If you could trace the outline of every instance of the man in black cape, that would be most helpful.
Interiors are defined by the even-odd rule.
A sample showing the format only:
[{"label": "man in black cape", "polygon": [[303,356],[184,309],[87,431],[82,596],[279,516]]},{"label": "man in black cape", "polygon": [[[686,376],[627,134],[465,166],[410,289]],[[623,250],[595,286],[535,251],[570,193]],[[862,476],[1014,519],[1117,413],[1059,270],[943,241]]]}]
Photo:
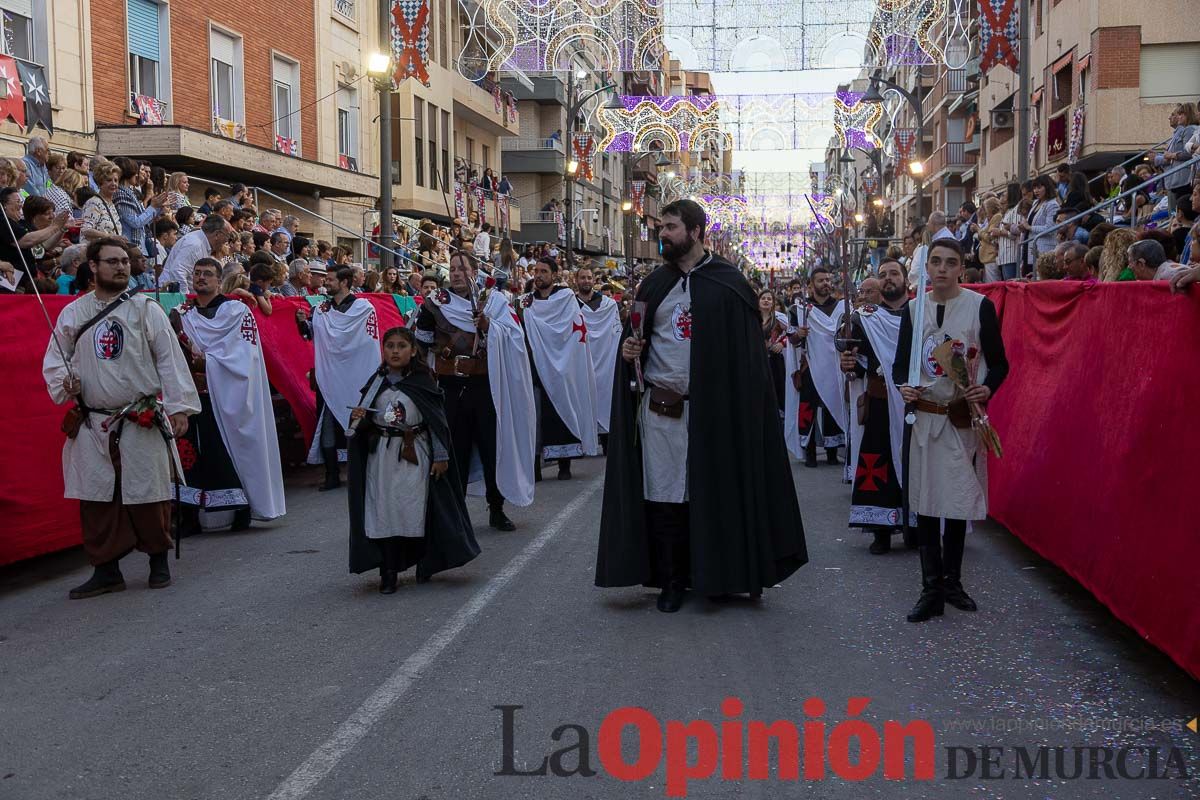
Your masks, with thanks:
[{"label": "man in black cape", "polygon": [[[449,466],[440,479],[429,479],[423,548],[405,548],[400,555],[400,563],[387,566],[401,573],[416,564],[418,582],[424,582],[435,573],[467,564],[480,553],[462,491],[453,447],[447,447]],[[348,443],[349,535],[349,566],[351,572],[358,574],[381,567],[383,554],[377,542],[367,537],[364,530],[367,456],[378,446],[381,436],[373,424],[359,424]],[[427,371],[415,370],[394,384],[414,402],[434,439],[449,444],[451,440],[441,390]],[[371,408],[387,380],[387,367],[381,367],[382,375],[376,375],[362,390],[361,408]],[[397,497],[392,500],[398,503],[425,502],[425,498]]]},{"label": "man in black cape", "polygon": [[[606,587],[641,585],[660,587],[659,611],[678,611],[688,586],[715,599],[738,592],[760,597],[762,589],[781,582],[807,561],[804,533],[768,366],[755,295],[743,275],[731,264],[704,251],[705,213],[697,203],[685,199],[662,208],[660,236],[665,262],[641,283],[635,300],[646,303],[640,337],[626,324],[615,380],[595,585]],[[640,398],[631,388],[639,358],[646,378],[646,397]],[[679,419],[678,438],[664,446],[658,432]]]}]

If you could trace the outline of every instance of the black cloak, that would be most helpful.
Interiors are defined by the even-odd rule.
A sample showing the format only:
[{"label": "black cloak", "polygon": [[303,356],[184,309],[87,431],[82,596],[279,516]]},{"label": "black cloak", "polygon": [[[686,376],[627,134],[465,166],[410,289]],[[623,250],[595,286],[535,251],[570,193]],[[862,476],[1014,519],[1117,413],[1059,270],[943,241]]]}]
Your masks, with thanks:
[{"label": "black cloak", "polygon": [[[431,434],[444,444],[449,454],[449,467],[441,478],[428,481],[424,552],[419,561],[418,573],[426,576],[466,564],[480,554],[460,484],[443,401],[443,392],[427,372],[413,372],[401,379],[398,386],[416,405]],[[367,458],[381,438],[377,428],[365,419],[349,440],[348,491],[349,517],[349,567],[351,572],[360,573],[380,567],[381,553],[375,541],[366,537],[364,527]],[[375,380],[375,375],[361,391],[360,406],[369,408],[375,401],[384,384],[370,398],[366,396]],[[397,568],[403,571],[414,565],[407,554]],[[394,502],[413,502],[416,498],[396,498]]]},{"label": "black cloak", "polygon": [[[690,274],[692,323],[688,465],[692,587],[705,594],[752,593],[781,582],[808,561],[804,532],[762,336],[761,317],[753,291],[741,273],[731,264],[716,257]],[[595,585],[599,587],[655,585],[645,524],[641,446],[636,437],[638,402],[630,387],[635,371],[623,358],[617,358]],[[658,267],[639,287],[636,299],[648,303],[644,319],[651,325],[659,304],[683,275],[673,264]],[[644,366],[649,347],[649,336],[642,355]],[[631,335],[627,322],[621,339]]]}]

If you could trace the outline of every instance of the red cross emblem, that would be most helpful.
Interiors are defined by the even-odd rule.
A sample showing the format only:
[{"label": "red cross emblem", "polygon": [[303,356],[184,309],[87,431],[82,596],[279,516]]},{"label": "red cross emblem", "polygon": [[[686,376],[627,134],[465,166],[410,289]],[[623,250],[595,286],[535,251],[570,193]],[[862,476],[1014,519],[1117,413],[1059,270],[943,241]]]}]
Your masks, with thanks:
[{"label": "red cross emblem", "polygon": [[678,341],[689,341],[692,337],[692,316],[690,312],[690,308],[685,308],[680,305],[676,305],[672,315],[672,319],[674,338]]},{"label": "red cross emblem", "polygon": [[247,312],[243,317],[241,323],[240,330],[242,338],[247,342],[253,345],[257,345],[257,330],[253,315]]},{"label": "red cross emblem", "polygon": [[113,360],[119,357],[123,350],[124,331],[119,321],[115,320],[107,320],[95,326],[97,327],[94,339],[95,353],[96,357],[101,360]]},{"label": "red cross emblem", "polygon": [[572,325],[572,331],[580,333],[579,343],[586,343],[587,331],[586,322],[581,318],[579,322]]},{"label": "red cross emblem", "polygon": [[372,310],[367,319],[365,325],[365,330],[370,337],[377,340],[378,338],[378,326],[376,313]]},{"label": "red cross emblem", "polygon": [[881,461],[881,454],[867,453],[860,453],[860,463],[856,470],[855,476],[856,480],[861,479],[858,488],[864,491],[879,491],[880,487],[876,480],[886,482],[887,478],[886,461]]},{"label": "red cross emblem", "polygon": [[415,10],[398,3],[391,5],[392,27],[391,35],[394,52],[396,40],[400,42],[401,46],[396,53],[396,64],[392,79],[394,83],[400,83],[409,76],[414,76],[427,87],[431,81],[425,65],[426,56],[427,24],[429,13],[428,3],[422,2]]},{"label": "red cross emblem", "polygon": [[810,403],[806,402],[801,402],[798,407],[798,416],[797,416],[799,428],[803,431],[808,429],[812,425],[814,416],[814,411]]}]

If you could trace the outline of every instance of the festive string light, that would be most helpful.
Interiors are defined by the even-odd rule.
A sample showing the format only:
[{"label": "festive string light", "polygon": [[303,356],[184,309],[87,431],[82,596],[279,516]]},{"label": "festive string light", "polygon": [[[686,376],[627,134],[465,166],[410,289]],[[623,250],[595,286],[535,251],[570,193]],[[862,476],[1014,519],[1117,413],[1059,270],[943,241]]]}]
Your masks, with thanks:
[{"label": "festive string light", "polygon": [[623,96],[621,109],[598,108],[595,114],[605,134],[599,146],[600,150],[612,152],[645,152],[655,143],[665,152],[701,150],[710,145],[715,145],[720,149],[730,149],[733,143],[721,127],[719,99],[711,96],[662,96]]}]

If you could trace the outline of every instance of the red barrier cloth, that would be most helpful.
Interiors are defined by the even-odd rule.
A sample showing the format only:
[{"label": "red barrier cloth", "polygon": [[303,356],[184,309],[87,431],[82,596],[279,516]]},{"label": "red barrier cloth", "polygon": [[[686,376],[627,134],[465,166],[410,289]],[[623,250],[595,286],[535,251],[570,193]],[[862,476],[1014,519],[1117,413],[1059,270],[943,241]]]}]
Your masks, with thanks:
[{"label": "red barrier cloth", "polygon": [[1164,282],[1084,285],[1076,282],[1050,281],[1030,284],[1012,283],[979,287],[997,303],[1011,372],[988,411],[1003,441],[1004,457],[989,464],[990,515],[1044,557],[1069,573],[1122,620],[1200,679],[1200,606],[1194,602],[1200,553],[1192,459],[1200,450],[1200,425],[1195,424],[1200,397],[1200,293],[1172,298]]},{"label": "red barrier cloth", "polygon": [[[0,551],[0,565],[78,545],[81,540],[77,501],[63,499],[61,448],[64,438],[59,426],[68,406],[53,405],[41,376],[41,365],[50,332],[35,297],[11,294],[0,298],[0,369],[3,404],[0,419]],[[313,346],[299,336],[294,310],[310,306],[305,298],[274,298],[271,317],[254,310],[260,331],[269,380],[290,405],[308,441],[315,427],[315,398],[306,376],[313,367]],[[404,324],[391,294],[362,295],[376,308],[381,336],[387,329]],[[65,296],[45,296],[52,322],[72,298]]]}]

